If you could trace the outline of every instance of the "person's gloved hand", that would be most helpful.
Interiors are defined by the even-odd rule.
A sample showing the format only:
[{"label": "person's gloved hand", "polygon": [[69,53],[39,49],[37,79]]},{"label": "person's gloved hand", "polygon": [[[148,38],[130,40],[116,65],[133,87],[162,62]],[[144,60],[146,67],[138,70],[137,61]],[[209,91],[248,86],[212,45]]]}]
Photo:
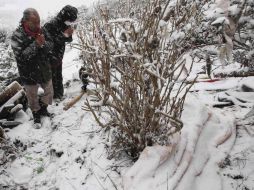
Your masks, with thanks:
[{"label": "person's gloved hand", "polygon": [[43,46],[45,43],[45,38],[43,34],[39,34],[38,36],[37,34],[35,41],[36,39],[36,43],[37,43],[39,47],[43,47]]},{"label": "person's gloved hand", "polygon": [[64,31],[63,35],[66,37],[70,37],[72,35],[74,30],[70,27],[69,27]]}]

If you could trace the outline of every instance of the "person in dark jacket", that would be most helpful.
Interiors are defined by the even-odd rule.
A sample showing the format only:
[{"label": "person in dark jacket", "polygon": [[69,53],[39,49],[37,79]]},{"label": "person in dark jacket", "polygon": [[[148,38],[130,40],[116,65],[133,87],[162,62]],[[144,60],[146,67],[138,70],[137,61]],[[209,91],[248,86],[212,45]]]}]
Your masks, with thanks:
[{"label": "person in dark jacket", "polygon": [[[23,17],[18,28],[14,32],[11,39],[11,45],[16,59],[20,77],[21,80],[24,85],[29,106],[32,111],[34,119],[35,127],[37,128],[41,127],[41,116],[51,116],[47,109],[48,105],[52,103],[53,96],[52,77],[51,70],[48,58],[49,53],[53,50],[53,43],[50,39],[50,36],[46,32],[41,29],[40,24],[40,18],[38,12],[32,8],[27,8],[23,13]],[[44,93],[39,99],[38,94],[38,89],[40,85],[43,89]]]},{"label": "person in dark jacket", "polygon": [[66,5],[57,15],[56,17],[55,17],[44,25],[44,29],[51,35],[54,43],[54,48],[50,57],[50,60],[52,72],[52,79],[54,91],[54,98],[58,99],[56,98],[62,99],[64,92],[63,84],[62,69],[62,62],[65,49],[65,43],[68,42],[72,42],[72,40],[73,28],[69,25],[77,19],[78,10],[76,8],[69,5]]}]

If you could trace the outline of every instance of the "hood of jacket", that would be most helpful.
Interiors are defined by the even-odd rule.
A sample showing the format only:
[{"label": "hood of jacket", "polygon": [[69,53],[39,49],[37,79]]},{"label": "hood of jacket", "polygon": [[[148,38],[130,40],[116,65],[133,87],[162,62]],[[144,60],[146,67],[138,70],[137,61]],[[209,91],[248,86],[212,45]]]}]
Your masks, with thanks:
[{"label": "hood of jacket", "polygon": [[78,9],[70,5],[66,5],[57,15],[58,20],[62,21],[63,22],[68,21],[73,22],[77,19]]}]

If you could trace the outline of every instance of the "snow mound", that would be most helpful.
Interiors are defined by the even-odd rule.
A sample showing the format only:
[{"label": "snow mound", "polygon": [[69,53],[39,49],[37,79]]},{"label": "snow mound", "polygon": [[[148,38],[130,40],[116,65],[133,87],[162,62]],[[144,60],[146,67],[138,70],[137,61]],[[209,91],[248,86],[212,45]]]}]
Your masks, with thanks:
[{"label": "snow mound", "polygon": [[235,118],[231,115],[227,115],[223,112],[219,113],[209,109],[202,104],[200,102],[197,98],[192,95],[188,95],[182,118],[184,122],[184,126],[181,132],[180,136],[174,136],[176,143],[167,147],[163,147],[158,145],[146,148],[142,153],[138,161],[127,171],[123,177],[123,185],[125,190],[139,190],[154,189],[158,190],[171,189],[186,190],[193,189],[198,190],[205,189],[207,190],[222,189],[222,184],[221,177],[218,172],[220,169],[220,165],[233,146],[236,137],[235,122]]}]

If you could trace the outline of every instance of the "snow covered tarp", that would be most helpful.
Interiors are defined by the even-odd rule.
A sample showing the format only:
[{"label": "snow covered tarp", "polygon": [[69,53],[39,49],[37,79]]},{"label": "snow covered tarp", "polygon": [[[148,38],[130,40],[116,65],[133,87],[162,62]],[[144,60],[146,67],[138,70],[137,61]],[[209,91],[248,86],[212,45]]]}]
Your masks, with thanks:
[{"label": "snow covered tarp", "polygon": [[197,98],[192,95],[189,95],[185,105],[182,118],[184,123],[180,136],[174,136],[175,140],[172,146],[164,147],[157,145],[158,146],[147,147],[142,153],[139,159],[127,172],[123,177],[123,182],[124,190],[141,190],[154,189],[158,190],[171,189],[186,190],[193,189],[197,190],[205,189],[207,190],[222,189],[222,184],[221,177],[218,172],[221,164],[232,147],[236,138],[235,121],[234,117],[231,115],[226,115],[222,112],[220,113],[212,111],[200,103]]}]

